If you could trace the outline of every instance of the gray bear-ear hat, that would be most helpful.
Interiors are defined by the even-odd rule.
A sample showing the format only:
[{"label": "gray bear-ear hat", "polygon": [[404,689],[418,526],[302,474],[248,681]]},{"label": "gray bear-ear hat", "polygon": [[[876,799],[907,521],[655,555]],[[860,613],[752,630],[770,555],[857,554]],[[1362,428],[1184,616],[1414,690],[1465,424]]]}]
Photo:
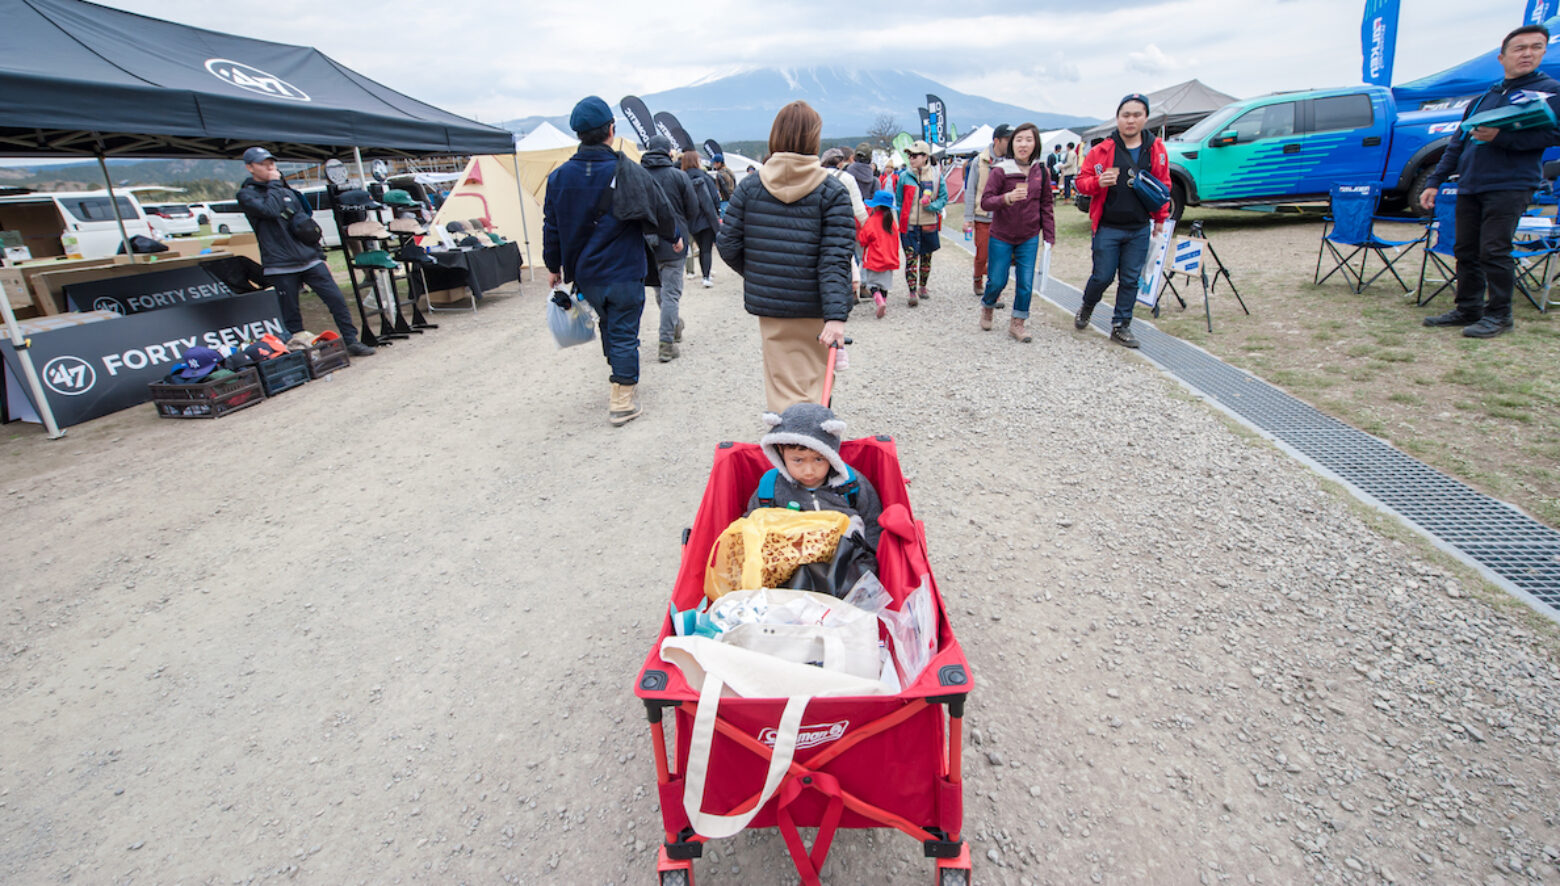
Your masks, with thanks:
[{"label": "gray bear-ear hat", "polygon": [[838,452],[846,423],[837,418],[828,407],[805,402],[792,405],[781,414],[766,412],[761,416],[771,430],[761,438],[760,445],[772,464],[788,479],[794,481],[786,469],[783,457],[777,447],[782,444],[799,445],[818,452],[828,459],[833,469],[828,485],[837,486],[846,482],[849,470]]}]

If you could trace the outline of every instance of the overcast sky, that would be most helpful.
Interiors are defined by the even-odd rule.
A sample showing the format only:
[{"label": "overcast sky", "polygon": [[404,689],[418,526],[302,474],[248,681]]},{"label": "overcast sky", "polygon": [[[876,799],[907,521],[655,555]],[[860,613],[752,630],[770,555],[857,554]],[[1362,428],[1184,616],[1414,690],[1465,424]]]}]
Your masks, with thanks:
[{"label": "overcast sky", "polygon": [[[834,0],[698,3],[597,0],[593,2],[441,3],[377,0],[372,4],[277,0],[256,4],[185,0],[98,0],[109,6],[215,30],[281,42],[306,44],[399,91],[463,115],[493,123],[533,114],[565,115],[578,97],[595,92],[614,104],[625,94],[650,94],[743,66],[835,66],[912,69],[959,90],[1038,110],[1098,117],[1110,116],[1122,93],[1159,89],[1193,77],[1234,96],[1359,83],[1362,0],[1081,0],[1065,3],[959,2],[841,3]],[[1501,37],[1522,19],[1524,0],[1402,0],[1394,83],[1425,76],[1497,46]]]}]

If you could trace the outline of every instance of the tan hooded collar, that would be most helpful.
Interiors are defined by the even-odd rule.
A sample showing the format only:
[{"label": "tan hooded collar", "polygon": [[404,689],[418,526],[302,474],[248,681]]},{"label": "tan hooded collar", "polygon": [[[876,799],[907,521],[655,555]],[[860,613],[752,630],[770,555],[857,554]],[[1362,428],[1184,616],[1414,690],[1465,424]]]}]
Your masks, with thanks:
[{"label": "tan hooded collar", "polygon": [[827,174],[820,164],[819,156],[785,152],[776,152],[770,156],[759,171],[760,181],[768,192],[778,200],[786,204],[794,203],[811,193],[825,180]]}]

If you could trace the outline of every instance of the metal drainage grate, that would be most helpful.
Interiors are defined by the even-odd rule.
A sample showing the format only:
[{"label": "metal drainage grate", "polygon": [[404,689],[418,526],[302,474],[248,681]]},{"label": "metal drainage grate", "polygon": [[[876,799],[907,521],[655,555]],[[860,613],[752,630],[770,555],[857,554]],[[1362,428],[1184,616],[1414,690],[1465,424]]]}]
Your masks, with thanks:
[{"label": "metal drainage grate", "polygon": [[[1134,324],[1143,355],[1254,428],[1266,433],[1364,498],[1371,499],[1400,516],[1450,552],[1484,572],[1504,588],[1549,618],[1560,621],[1560,533],[1508,504],[1485,495],[1390,446],[1383,441],[1324,414],[1300,400],[1182,340],[1144,324]],[[1081,304],[1081,292],[1053,278],[1048,280],[1040,293],[1048,300],[1073,313]],[[1093,319],[1093,325],[1109,333],[1108,299]]]}]

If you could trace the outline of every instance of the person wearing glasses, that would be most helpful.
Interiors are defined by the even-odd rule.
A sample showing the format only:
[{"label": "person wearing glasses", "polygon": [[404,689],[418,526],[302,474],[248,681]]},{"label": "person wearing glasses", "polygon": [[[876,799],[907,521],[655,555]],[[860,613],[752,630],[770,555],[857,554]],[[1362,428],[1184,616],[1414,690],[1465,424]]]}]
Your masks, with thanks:
[{"label": "person wearing glasses", "polygon": [[[1454,308],[1445,313],[1424,318],[1423,325],[1431,327],[1461,327],[1465,337],[1492,338],[1514,328],[1511,306],[1516,277],[1512,247],[1517,225],[1542,179],[1541,161],[1546,148],[1560,144],[1560,130],[1552,125],[1512,131],[1483,125],[1464,133],[1460,127],[1427,180],[1419,202],[1426,211],[1434,209],[1438,189],[1449,176],[1458,174],[1454,252],[1457,277]],[[1505,78],[1468,105],[1463,120],[1477,113],[1534,99],[1547,102],[1557,110],[1560,83],[1538,70],[1549,41],[1549,31],[1542,25],[1526,25],[1507,34],[1498,56]]]}]

